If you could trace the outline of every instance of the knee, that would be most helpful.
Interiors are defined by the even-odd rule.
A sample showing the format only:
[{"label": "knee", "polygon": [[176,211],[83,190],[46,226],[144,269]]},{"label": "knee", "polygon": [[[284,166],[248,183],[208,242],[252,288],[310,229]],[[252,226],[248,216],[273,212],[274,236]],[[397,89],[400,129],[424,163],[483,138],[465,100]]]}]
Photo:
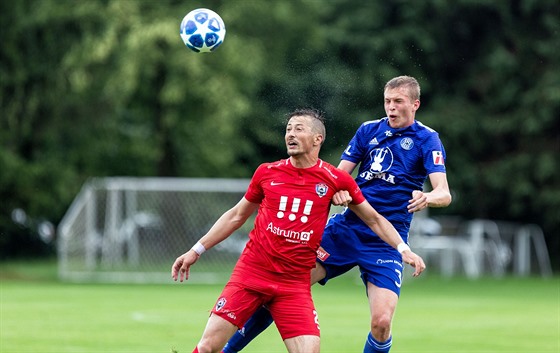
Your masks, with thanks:
[{"label": "knee", "polygon": [[375,338],[381,337],[385,338],[390,333],[391,327],[391,316],[389,315],[382,315],[377,317],[373,317],[371,323],[371,331]]},{"label": "knee", "polygon": [[198,353],[217,353],[221,352],[221,347],[219,348],[217,347],[209,340],[202,339],[198,344],[197,346],[198,350]]}]

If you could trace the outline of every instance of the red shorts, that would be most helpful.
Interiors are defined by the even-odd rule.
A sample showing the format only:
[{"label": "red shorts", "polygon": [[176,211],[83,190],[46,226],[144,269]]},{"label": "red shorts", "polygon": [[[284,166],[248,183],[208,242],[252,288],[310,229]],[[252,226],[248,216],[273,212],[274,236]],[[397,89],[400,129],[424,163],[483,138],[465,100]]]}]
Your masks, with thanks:
[{"label": "red shorts", "polygon": [[309,279],[299,280],[287,279],[254,270],[245,271],[237,266],[212,310],[213,313],[241,328],[257,309],[264,305],[269,309],[281,336],[283,340],[303,335],[309,335],[320,336],[320,331],[317,313],[315,309],[311,294],[311,287]]}]

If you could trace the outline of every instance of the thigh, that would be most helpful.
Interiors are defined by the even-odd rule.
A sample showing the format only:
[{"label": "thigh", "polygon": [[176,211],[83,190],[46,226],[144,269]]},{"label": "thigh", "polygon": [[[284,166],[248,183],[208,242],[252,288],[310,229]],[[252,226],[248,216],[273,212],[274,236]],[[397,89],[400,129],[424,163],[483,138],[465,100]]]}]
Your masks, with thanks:
[{"label": "thigh", "polygon": [[377,287],[389,290],[396,294],[397,298],[399,296],[403,278],[403,269],[402,258],[398,255],[394,255],[390,253],[382,251],[362,251],[368,255],[366,256],[361,256],[360,265],[359,264],[362,279],[365,285],[372,283]]},{"label": "thigh", "polygon": [[198,346],[203,347],[210,350],[215,351],[221,350],[225,345],[229,339],[238,329],[235,325],[221,317],[214,314],[211,314],[208,320],[206,327],[200,340]]},{"label": "thigh", "polygon": [[256,288],[249,288],[244,284],[231,281],[227,283],[215,304],[212,310],[213,314],[218,316],[238,327],[241,328],[254,312],[270,299],[270,294],[260,291]]},{"label": "thigh", "polygon": [[356,243],[357,239],[351,233],[352,230],[337,224],[333,224],[326,227],[321,243],[321,245],[317,252],[317,262],[322,265],[325,271],[325,275],[318,283],[325,284],[328,280],[339,276],[347,272],[358,265],[358,247]]},{"label": "thigh", "polygon": [[320,331],[318,315],[313,302],[309,284],[305,285],[297,285],[280,288],[276,296],[267,305],[276,324],[278,330],[283,340],[300,336],[320,336]]},{"label": "thigh", "polygon": [[320,353],[320,338],[317,336],[313,336],[305,335],[303,336],[299,336],[291,338],[284,340],[286,346],[289,353],[298,353],[302,352],[311,353]]},{"label": "thigh", "polygon": [[371,283],[367,283],[368,298],[371,316],[372,321],[385,321],[388,323],[392,322],[398,301],[398,295],[389,289],[378,287]]}]

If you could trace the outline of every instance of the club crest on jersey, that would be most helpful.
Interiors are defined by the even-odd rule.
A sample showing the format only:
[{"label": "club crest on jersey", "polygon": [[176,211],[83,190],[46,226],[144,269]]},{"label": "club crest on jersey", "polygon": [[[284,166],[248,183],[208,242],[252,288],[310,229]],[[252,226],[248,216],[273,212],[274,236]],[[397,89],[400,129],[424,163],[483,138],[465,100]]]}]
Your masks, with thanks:
[{"label": "club crest on jersey", "polygon": [[322,183],[316,185],[316,192],[319,197],[322,197],[326,195],[328,190],[328,186],[326,184]]},{"label": "club crest on jersey", "polygon": [[227,302],[225,298],[221,297],[217,302],[215,306],[216,311],[220,311],[224,306],[226,303]]},{"label": "club crest on jersey", "polygon": [[411,150],[414,145],[414,143],[412,139],[408,137],[404,137],[400,142],[400,146],[405,150]]}]

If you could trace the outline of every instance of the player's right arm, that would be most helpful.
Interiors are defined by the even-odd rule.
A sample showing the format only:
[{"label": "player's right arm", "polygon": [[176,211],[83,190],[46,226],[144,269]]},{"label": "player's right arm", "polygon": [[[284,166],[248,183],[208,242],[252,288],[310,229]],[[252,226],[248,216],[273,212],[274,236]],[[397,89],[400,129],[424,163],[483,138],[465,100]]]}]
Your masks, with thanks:
[{"label": "player's right arm", "polygon": [[174,263],[171,270],[172,277],[176,282],[178,278],[181,282],[188,279],[189,275],[190,266],[196,262],[202,253],[229,237],[235,230],[239,229],[258,208],[260,204],[250,202],[244,196],[234,207],[224,213],[215,223],[211,228],[192,248],[182,255],[177,258]]},{"label": "player's right arm", "polygon": [[337,168],[345,171],[349,173],[350,174],[352,174],[353,171],[357,165],[356,163],[346,160],[341,160]]}]

